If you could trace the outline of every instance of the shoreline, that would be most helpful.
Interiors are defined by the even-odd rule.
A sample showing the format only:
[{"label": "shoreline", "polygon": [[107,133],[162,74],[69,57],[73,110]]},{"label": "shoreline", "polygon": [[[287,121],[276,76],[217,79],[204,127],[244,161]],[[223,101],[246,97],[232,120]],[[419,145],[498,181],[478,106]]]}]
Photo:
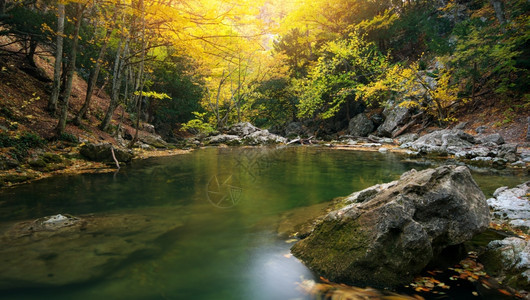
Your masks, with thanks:
[{"label": "shoreline", "polygon": [[[40,171],[32,169],[28,167],[20,170],[15,169],[0,171],[0,179],[4,179],[5,183],[0,182],[0,190],[2,189],[30,183],[43,179],[57,176],[68,175],[91,174],[107,173],[116,172],[117,170],[113,163],[96,162],[78,158],[70,158],[67,165],[63,168],[51,171]],[[370,143],[350,145],[346,144],[319,143],[308,145],[298,145],[301,146],[307,146],[320,147],[331,150],[352,151],[388,153],[393,153],[406,156],[407,155],[411,158],[423,158],[442,161],[454,159],[454,156],[446,156],[432,155],[420,156],[408,155],[411,150],[402,148],[397,145],[385,144],[375,146]],[[155,157],[165,157],[188,154],[197,149],[202,149],[206,147],[200,147],[191,149],[153,150],[133,149],[134,155],[133,161],[143,160]],[[252,148],[264,146],[228,146],[224,144],[219,144],[212,147],[221,148],[234,148],[245,147]],[[507,169],[522,171],[529,168],[530,164],[526,163],[526,167],[518,167],[506,166]],[[471,164],[465,161],[459,161],[469,167],[489,169],[488,167],[482,167]],[[11,177],[18,179],[12,182],[6,179]],[[297,147],[293,145],[287,145],[281,144],[281,146],[288,146]],[[530,149],[525,146],[520,148]],[[79,154],[78,149],[74,154]]]}]

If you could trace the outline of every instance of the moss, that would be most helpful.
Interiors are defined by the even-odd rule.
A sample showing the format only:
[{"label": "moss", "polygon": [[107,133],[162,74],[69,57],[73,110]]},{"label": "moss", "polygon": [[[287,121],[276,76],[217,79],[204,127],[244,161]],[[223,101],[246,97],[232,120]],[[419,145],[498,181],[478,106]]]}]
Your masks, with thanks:
[{"label": "moss", "polygon": [[47,165],[47,164],[44,160],[39,158],[39,159],[32,160],[28,161],[28,165],[29,164],[31,168],[36,169],[42,169],[46,167]]},{"label": "moss", "polygon": [[59,163],[63,162],[63,158],[59,155],[52,153],[44,153],[42,156],[42,158],[45,162],[50,163]]},{"label": "moss", "polygon": [[305,263],[311,268],[330,280],[348,282],[362,280],[364,275],[353,271],[354,264],[362,260],[370,243],[370,238],[359,224],[357,220],[349,220],[349,222],[343,222],[327,219],[316,227],[314,231],[310,236],[294,245],[291,252]]}]

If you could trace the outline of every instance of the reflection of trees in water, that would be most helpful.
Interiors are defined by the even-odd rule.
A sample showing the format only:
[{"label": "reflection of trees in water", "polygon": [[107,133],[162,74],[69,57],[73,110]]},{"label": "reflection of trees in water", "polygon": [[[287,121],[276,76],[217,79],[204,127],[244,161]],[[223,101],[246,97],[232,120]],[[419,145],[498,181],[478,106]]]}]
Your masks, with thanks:
[{"label": "reflection of trees in water", "polygon": [[258,148],[253,148],[241,149],[234,157],[235,163],[235,167],[246,174],[250,175],[252,181],[258,180],[259,176],[262,175],[270,169],[273,165],[278,163],[282,157],[280,153],[284,150],[283,147],[260,147]]}]

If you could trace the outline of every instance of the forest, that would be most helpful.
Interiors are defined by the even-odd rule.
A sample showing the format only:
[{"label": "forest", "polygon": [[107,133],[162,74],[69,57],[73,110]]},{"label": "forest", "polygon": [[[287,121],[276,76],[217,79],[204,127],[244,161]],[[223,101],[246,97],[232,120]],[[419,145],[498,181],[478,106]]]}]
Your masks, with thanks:
[{"label": "forest", "polygon": [[380,299],[387,300],[452,299],[529,299],[530,295],[530,0],[0,0],[0,292],[3,299],[308,299]]},{"label": "forest", "polygon": [[[121,121],[114,113],[121,107],[137,128],[141,122],[152,123],[163,138],[174,139],[183,131],[208,133],[242,121],[247,121],[257,126],[279,131],[291,122],[302,122],[311,133],[325,137],[345,129],[353,116],[364,111],[371,115],[385,108],[405,107],[414,109],[416,124],[442,126],[456,122],[461,113],[472,113],[486,104],[501,107],[502,122],[509,123],[519,111],[528,111],[529,23],[529,3],[523,0],[510,1],[494,0],[455,1],[347,0],[331,1],[277,0],[241,1],[209,0],[173,1],[142,0],[124,1],[90,1],[2,0],[0,4],[0,35],[3,46],[2,57],[25,56],[25,66],[40,74],[34,58],[43,56],[54,71],[46,87],[47,112],[57,120],[53,136],[64,136],[67,123],[82,126],[91,110],[93,94],[102,89],[109,97],[105,110],[97,111],[97,125],[102,131],[113,132]],[[75,109],[69,105],[74,75],[87,81],[82,107]],[[20,45],[9,52],[5,46]]]}]

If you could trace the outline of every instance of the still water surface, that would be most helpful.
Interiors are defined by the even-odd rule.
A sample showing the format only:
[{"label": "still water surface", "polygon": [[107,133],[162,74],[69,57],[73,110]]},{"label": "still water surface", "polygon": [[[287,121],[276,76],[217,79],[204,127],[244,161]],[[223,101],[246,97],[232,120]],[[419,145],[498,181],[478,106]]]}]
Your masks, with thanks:
[{"label": "still water surface", "polygon": [[[174,215],[162,216],[184,223],[178,235],[172,235],[156,242],[163,245],[164,252],[155,256],[136,257],[102,278],[76,285],[47,289],[25,289],[0,292],[7,299],[260,299],[311,299],[297,288],[302,279],[315,279],[313,274],[294,258],[289,256],[290,243],[276,234],[280,215],[292,209],[324,202],[376,184],[395,180],[404,172],[413,168],[424,169],[429,165],[405,160],[399,155],[387,153],[336,151],[321,148],[293,147],[289,148],[210,148],[179,156],[150,159],[135,163],[115,174],[93,174],[65,177],[56,177],[9,189],[0,192],[0,221],[5,222],[33,219],[60,213],[74,215],[112,213],[138,213],[151,208],[165,208]],[[504,185],[513,186],[529,179],[521,175],[510,173],[495,174],[475,173],[475,178],[488,196],[498,187]]]}]

